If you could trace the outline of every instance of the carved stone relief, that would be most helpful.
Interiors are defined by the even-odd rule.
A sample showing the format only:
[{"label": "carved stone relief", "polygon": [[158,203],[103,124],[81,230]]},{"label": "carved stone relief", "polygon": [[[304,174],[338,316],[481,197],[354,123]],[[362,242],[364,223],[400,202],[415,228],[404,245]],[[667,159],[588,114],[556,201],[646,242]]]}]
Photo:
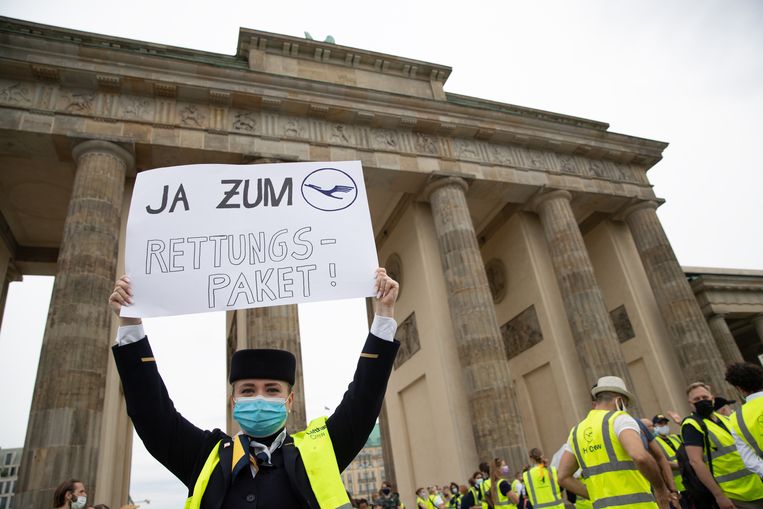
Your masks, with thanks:
[{"label": "carved stone relief", "polygon": [[10,104],[19,105],[26,105],[31,104],[32,98],[30,88],[24,82],[16,82],[7,84],[3,83],[0,87],[0,101]]},{"label": "carved stone relief", "polygon": [[414,147],[416,151],[434,155],[439,152],[436,139],[430,136],[417,132],[415,135]]},{"label": "carved stone relief", "polygon": [[238,111],[234,113],[232,127],[234,130],[252,133],[256,131],[257,125],[257,121],[253,112],[245,111]]},{"label": "carved stone relief", "polygon": [[206,116],[201,107],[193,104],[187,104],[180,109],[180,123],[184,126],[189,127],[204,128]]},{"label": "carved stone relief", "polygon": [[301,138],[305,137],[306,129],[305,123],[298,119],[294,118],[287,118],[283,124],[282,133],[280,133],[284,136],[289,137]]},{"label": "carved stone relief", "polygon": [[94,92],[82,91],[69,91],[62,96],[64,103],[64,110],[70,113],[90,115],[93,111],[93,105],[96,95]]},{"label": "carved stone relief", "polygon": [[417,352],[420,350],[420,346],[419,335],[416,322],[415,311],[399,324],[395,337],[401,344],[394,363],[394,368],[397,369],[401,366]]},{"label": "carved stone relief", "polygon": [[512,359],[543,340],[543,336],[534,305],[532,305],[504,324],[500,328],[508,359]]},{"label": "carved stone relief", "polygon": [[622,343],[635,337],[635,334],[626,309],[624,305],[621,305],[610,312],[610,316],[616,331],[619,342]]},{"label": "carved stone relief", "polygon": [[146,98],[131,96],[120,96],[120,104],[122,117],[129,119],[146,120],[153,118],[154,110],[154,102]]},{"label": "carved stone relief", "polygon": [[376,129],[372,131],[372,139],[374,147],[384,150],[397,149],[398,145],[396,134],[393,130],[387,129]]},{"label": "carved stone relief", "polygon": [[347,126],[343,124],[332,124],[330,132],[330,141],[334,143],[345,144],[354,144],[354,134],[351,127]]},{"label": "carved stone relief", "polygon": [[460,139],[456,139],[454,144],[455,148],[455,155],[458,157],[468,159],[481,159],[479,154],[479,150],[475,142],[467,140]]}]

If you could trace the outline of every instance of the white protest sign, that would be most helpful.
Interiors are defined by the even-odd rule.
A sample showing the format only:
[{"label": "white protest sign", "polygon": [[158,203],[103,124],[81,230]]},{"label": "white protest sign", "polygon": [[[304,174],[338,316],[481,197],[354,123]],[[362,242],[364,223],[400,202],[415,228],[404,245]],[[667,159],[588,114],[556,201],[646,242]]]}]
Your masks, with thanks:
[{"label": "white protest sign", "polygon": [[134,304],[122,308],[122,317],[149,317],[372,296],[377,256],[360,161],[242,165],[201,164],[157,169],[139,173],[136,179],[127,225],[126,270],[132,282]]}]

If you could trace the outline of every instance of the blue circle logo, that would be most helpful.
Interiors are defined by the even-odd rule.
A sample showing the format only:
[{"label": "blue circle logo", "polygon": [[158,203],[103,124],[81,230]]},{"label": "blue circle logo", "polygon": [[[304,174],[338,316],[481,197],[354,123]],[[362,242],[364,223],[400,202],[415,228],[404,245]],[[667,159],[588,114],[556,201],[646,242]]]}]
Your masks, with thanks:
[{"label": "blue circle logo", "polygon": [[303,181],[301,187],[302,196],[309,205],[321,211],[336,211],[345,209],[354,203],[358,195],[357,186],[351,176],[341,170],[333,168],[321,168],[310,173]]}]

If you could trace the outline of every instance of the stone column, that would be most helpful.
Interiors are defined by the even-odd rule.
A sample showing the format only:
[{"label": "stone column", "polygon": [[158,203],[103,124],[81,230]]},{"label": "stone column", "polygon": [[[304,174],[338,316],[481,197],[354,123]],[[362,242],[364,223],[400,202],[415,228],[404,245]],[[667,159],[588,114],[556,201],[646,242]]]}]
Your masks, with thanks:
[{"label": "stone column", "polygon": [[759,339],[762,344],[763,342],[763,313],[753,318],[752,321],[756,331]]},{"label": "stone column", "polygon": [[18,507],[50,507],[54,489],[63,480],[74,477],[83,480],[90,496],[97,499],[96,473],[109,351],[111,314],[106,302],[114,283],[125,172],[135,162],[130,154],[115,144],[99,141],[87,141],[75,147],[73,154],[77,167],[58,260],[58,266],[40,358],[19,477],[19,485],[14,505]]},{"label": "stone column", "polygon": [[495,457],[503,457],[514,471],[526,462],[525,441],[512,378],[496,317],[495,310],[465,195],[468,185],[462,178],[447,177],[432,181],[426,191],[431,205],[448,295],[448,301],[459,358],[463,368],[477,452],[481,460],[488,461]]},{"label": "stone column", "polygon": [[743,358],[733,335],[730,330],[726,321],[723,315],[715,314],[709,317],[707,321],[722,358],[725,365],[738,362],[744,362]]},{"label": "stone column", "polygon": [[[529,205],[539,214],[566,313],[580,361],[589,384],[593,385],[601,376],[614,375],[622,378],[631,392],[635,389],[626,363],[622,354],[615,330],[605,304],[601,290],[595,278],[594,271],[583,237],[571,207],[571,194],[563,190],[555,190],[536,196]],[[631,406],[636,406],[639,402],[631,402]]]},{"label": "stone column", "polygon": [[712,385],[716,391],[721,391],[725,388],[723,359],[682,269],[669,242],[656,213],[657,202],[642,202],[629,208],[620,214],[629,227],[662,316],[671,336],[670,341],[674,348],[686,382],[703,381]]}]

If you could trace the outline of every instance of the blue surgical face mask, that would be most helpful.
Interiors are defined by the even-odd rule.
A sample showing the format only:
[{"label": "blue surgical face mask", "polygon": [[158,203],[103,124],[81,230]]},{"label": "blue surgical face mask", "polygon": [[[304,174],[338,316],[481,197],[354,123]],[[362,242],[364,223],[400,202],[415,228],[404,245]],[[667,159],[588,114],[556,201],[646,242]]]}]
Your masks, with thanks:
[{"label": "blue surgical face mask", "polygon": [[254,397],[242,397],[236,399],[233,412],[233,416],[245,433],[256,438],[269,437],[285,426],[288,415],[285,403],[285,398],[272,398],[261,396]]}]

